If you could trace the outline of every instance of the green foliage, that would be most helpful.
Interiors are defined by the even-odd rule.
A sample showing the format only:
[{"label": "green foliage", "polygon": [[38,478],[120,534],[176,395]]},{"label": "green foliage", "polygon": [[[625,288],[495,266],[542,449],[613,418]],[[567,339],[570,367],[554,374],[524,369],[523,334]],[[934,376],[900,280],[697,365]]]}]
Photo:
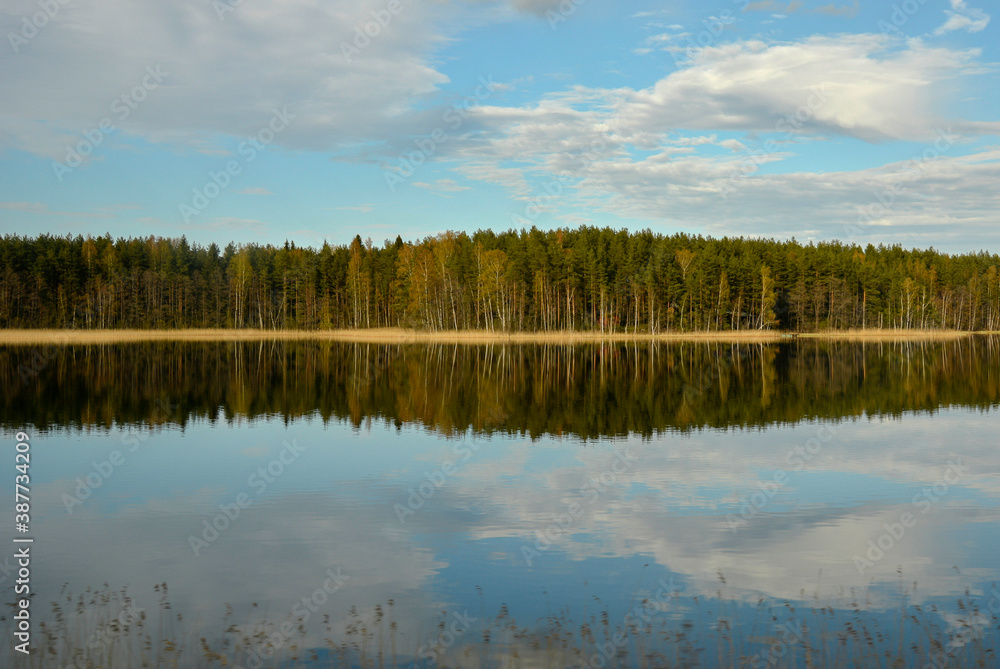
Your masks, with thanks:
[{"label": "green foliage", "polygon": [[899,246],[856,246],[834,241],[803,246],[797,241],[689,236],[582,227],[577,229],[448,232],[416,242],[386,240],[381,247],[357,235],[349,245],[312,248],[252,244],[204,247],[181,238],[3,237],[0,243],[0,327],[115,328],[236,327],[313,329],[405,326],[431,330],[476,329],[515,331],[585,330],[607,332],[648,332],[764,329],[819,330],[830,328],[950,328],[964,330],[1000,330],[1000,256],[984,253],[953,256],[930,250],[905,250]]}]

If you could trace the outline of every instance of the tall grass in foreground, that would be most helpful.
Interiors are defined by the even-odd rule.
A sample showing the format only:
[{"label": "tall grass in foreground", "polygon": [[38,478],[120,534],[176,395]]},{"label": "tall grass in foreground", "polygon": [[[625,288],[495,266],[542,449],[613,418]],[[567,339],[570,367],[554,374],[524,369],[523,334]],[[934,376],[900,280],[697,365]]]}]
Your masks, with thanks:
[{"label": "tall grass in foreground", "polygon": [[[172,609],[166,584],[156,586],[157,610],[141,610],[125,589],[116,590],[106,586],[75,595],[64,589],[40,619],[34,619],[31,655],[16,653],[10,640],[2,666],[65,669],[164,667],[187,668],[244,667],[363,667],[424,669],[430,667],[510,668],[587,667],[710,667],[745,669],[800,667],[933,669],[998,666],[997,650],[1000,628],[997,615],[967,591],[947,610],[902,604],[896,612],[870,612],[856,597],[835,607],[815,600],[807,607],[761,598],[754,607],[725,597],[722,586],[712,599],[674,595],[666,607],[643,599],[631,611],[634,615],[616,618],[603,604],[580,620],[564,611],[524,623],[515,619],[505,604],[491,617],[481,617],[463,627],[453,612],[435,612],[432,638],[406,639],[396,618],[393,600],[363,612],[353,607],[345,619],[335,623],[326,615],[307,628],[301,619],[234,621],[233,609],[225,604],[220,623],[211,634]],[[2,617],[7,639],[13,639],[10,613]],[[40,601],[32,607],[41,615]]]}]

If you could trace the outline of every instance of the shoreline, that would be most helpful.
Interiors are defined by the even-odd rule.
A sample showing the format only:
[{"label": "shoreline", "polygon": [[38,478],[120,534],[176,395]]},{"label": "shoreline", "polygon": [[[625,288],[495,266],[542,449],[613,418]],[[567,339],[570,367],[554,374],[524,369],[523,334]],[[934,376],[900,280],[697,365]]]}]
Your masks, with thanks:
[{"label": "shoreline", "polygon": [[162,341],[251,341],[300,340],[385,343],[464,343],[468,344],[505,343],[574,344],[604,342],[703,342],[770,343],[800,339],[817,339],[876,342],[954,340],[976,335],[999,333],[944,330],[891,330],[887,329],[839,330],[810,333],[800,333],[776,331],[721,331],[649,333],[605,333],[564,331],[511,333],[482,331],[421,331],[398,328],[348,330],[269,330],[247,329],[73,330],[45,329],[0,329],[0,345],[30,345],[37,344],[58,345],[120,343]]}]

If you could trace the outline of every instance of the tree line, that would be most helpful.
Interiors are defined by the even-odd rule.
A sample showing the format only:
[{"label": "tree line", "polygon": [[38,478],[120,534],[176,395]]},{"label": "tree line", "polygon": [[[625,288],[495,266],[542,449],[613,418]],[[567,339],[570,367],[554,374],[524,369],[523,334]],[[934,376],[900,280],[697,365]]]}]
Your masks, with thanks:
[{"label": "tree line", "polygon": [[720,238],[589,227],[546,230],[447,232],[417,241],[387,240],[380,246],[357,235],[349,245],[323,244],[322,248],[254,244],[200,245],[181,239],[6,235],[0,241],[0,328],[182,328],[191,327],[312,329],[394,327],[440,330],[649,332],[768,329],[811,331],[832,328],[951,328],[961,330],[1000,330],[1000,255],[986,253],[951,255],[934,250],[903,249],[900,245],[861,246],[836,241],[806,244],[755,238]]},{"label": "tree line", "polygon": [[795,339],[777,345],[712,342],[609,342],[569,346],[549,344],[380,344],[315,340],[236,342],[162,342],[54,347],[44,364],[37,364],[39,352],[27,346],[0,347],[0,382],[6,390],[0,401],[0,426],[14,430],[28,423],[42,430],[110,430],[122,425],[147,426],[187,425],[190,421],[297,420],[308,417],[365,427],[373,424],[422,426],[444,435],[499,433],[524,436],[567,435],[587,439],[710,428],[760,428],[809,420],[834,421],[868,416],[892,416],[958,406],[988,410],[1000,404],[1000,336],[986,336],[937,341],[865,343]]}]

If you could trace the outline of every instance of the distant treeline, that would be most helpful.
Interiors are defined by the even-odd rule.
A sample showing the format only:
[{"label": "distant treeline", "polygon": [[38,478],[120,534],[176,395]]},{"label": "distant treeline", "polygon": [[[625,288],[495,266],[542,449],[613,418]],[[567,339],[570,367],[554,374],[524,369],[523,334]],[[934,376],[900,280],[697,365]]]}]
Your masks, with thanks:
[{"label": "distant treeline", "polygon": [[40,237],[5,236],[0,241],[0,327],[119,328],[238,327],[322,329],[400,326],[433,329],[640,331],[644,332],[765,329],[815,330],[827,328],[952,328],[962,330],[1000,330],[1000,256],[993,254],[948,255],[936,251],[832,242],[804,245],[796,241],[690,236],[581,227],[573,230],[446,233],[417,242],[385,241],[380,247],[357,236],[349,246],[310,247],[258,245],[199,246],[182,238]]},{"label": "distant treeline", "polygon": [[370,344],[321,341],[182,342],[54,347],[43,352],[28,346],[0,347],[0,383],[6,390],[0,402],[0,425],[8,429],[112,429],[116,426],[186,425],[191,421],[319,418],[361,427],[374,421],[397,425],[419,425],[446,435],[495,433],[530,436],[567,435],[588,439],[709,428],[763,427],[809,420],[838,420],[863,416],[891,416],[957,406],[987,410],[1000,405],[1000,336],[870,344],[800,339],[781,344],[688,343],[645,342],[565,345]]}]

